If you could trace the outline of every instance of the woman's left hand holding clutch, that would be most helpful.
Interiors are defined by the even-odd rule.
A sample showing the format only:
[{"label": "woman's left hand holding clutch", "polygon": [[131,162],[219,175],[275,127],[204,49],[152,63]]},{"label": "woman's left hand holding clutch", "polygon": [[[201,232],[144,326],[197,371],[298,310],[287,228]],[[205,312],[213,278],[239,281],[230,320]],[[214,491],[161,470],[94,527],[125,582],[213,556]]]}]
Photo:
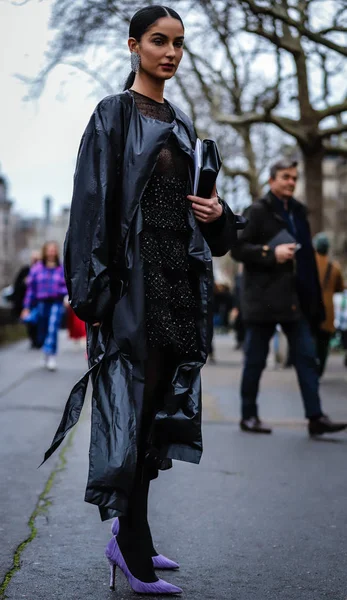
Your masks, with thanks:
[{"label": "woman's left hand holding clutch", "polygon": [[212,192],[211,198],[208,199],[190,195],[187,196],[192,203],[192,208],[195,216],[197,220],[203,223],[210,223],[215,221],[221,217],[223,212],[223,208],[219,201],[216,190],[215,186]]}]

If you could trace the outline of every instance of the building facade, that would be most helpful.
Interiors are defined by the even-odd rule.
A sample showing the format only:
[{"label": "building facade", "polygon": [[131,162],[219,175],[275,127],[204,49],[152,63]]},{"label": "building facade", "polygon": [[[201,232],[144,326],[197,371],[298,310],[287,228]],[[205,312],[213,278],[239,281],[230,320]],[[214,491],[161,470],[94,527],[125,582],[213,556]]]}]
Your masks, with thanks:
[{"label": "building facade", "polygon": [[30,262],[30,256],[33,251],[39,251],[45,242],[50,241],[55,241],[58,245],[61,258],[64,241],[69,222],[70,211],[70,207],[64,207],[58,215],[52,215],[52,200],[49,198],[44,198],[44,212],[43,217],[36,217],[18,218],[16,230],[16,240],[17,254],[22,265]]},{"label": "building facade", "polygon": [[0,175],[0,290],[11,283],[16,266],[15,232],[15,217],[12,212],[12,202],[8,199],[7,192],[7,184],[5,178]]}]

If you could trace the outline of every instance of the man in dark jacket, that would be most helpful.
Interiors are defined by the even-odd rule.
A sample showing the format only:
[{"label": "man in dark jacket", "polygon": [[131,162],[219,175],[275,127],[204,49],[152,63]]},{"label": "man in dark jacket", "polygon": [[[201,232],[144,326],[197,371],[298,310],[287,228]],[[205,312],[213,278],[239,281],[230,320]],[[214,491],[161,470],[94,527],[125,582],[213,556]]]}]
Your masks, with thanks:
[{"label": "man in dark jacket", "polygon": [[347,423],[334,423],[322,412],[319,394],[319,381],[315,346],[311,332],[324,320],[325,316],[310,230],[305,207],[293,198],[297,177],[297,162],[283,158],[271,167],[268,193],[248,209],[248,224],[240,236],[238,245],[232,252],[233,257],[244,264],[244,275],[242,295],[242,305],[243,317],[246,324],[245,353],[245,363],[241,382],[242,416],[240,426],[243,431],[258,433],[271,433],[271,429],[265,427],[259,419],[256,401],[262,372],[265,367],[270,341],[274,333],[276,325],[280,324],[287,337],[293,363],[296,369],[310,435],[319,435],[343,430],[347,427]]},{"label": "man in dark jacket", "polygon": [[[13,285],[12,306],[12,313],[16,320],[20,318],[21,313],[23,309],[24,299],[27,287],[26,283],[30,268],[40,260],[40,251],[34,250],[31,255],[30,265],[23,266],[17,274]],[[31,348],[39,348],[41,347],[37,339],[37,323],[27,322],[26,326]]]}]

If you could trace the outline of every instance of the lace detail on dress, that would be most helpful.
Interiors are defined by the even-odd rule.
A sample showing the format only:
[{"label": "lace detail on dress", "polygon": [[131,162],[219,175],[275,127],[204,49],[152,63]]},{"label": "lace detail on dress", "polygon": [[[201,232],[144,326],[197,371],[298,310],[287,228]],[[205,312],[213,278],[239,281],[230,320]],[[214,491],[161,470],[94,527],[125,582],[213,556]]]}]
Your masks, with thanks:
[{"label": "lace detail on dress", "polygon": [[[143,261],[146,304],[146,324],[149,347],[169,348],[178,354],[194,358],[198,350],[196,320],[198,309],[194,292],[194,274],[190,267],[188,257],[189,230],[187,222],[187,198],[188,164],[187,157],[180,149],[172,134],[161,151],[154,171],[141,200],[141,209],[143,217],[143,229],[141,235],[141,256]],[[144,116],[170,123],[173,118],[171,110],[167,103],[162,104],[132,91],[138,109]]]},{"label": "lace detail on dress", "polygon": [[173,115],[170,107],[166,100],[162,103],[156,101],[148,97],[133,90],[130,90],[135,100],[137,108],[143,115],[153,119],[165,122],[173,122]]},{"label": "lace detail on dress", "polygon": [[[167,177],[173,177],[178,178],[187,183],[188,175],[188,163],[186,155],[180,149],[173,135],[171,135],[166,143],[161,150],[156,166],[155,173]],[[167,102],[161,103],[155,101],[134,91],[131,91],[135,100],[136,105],[139,111],[143,116],[165,122],[173,122],[173,117],[172,110]]]}]

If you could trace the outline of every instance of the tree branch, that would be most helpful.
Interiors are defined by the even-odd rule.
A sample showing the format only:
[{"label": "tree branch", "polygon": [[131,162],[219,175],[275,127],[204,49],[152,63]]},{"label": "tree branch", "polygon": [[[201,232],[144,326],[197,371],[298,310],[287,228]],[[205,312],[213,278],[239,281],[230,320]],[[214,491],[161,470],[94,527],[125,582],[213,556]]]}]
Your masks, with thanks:
[{"label": "tree branch", "polygon": [[341,26],[339,26],[335,25],[337,26],[332,26],[328,28],[320,30],[317,32],[316,33],[323,36],[329,33],[338,32],[347,33],[347,27]]},{"label": "tree branch", "polygon": [[249,181],[251,179],[251,175],[249,171],[249,170],[240,169],[236,168],[232,168],[228,166],[223,163],[222,166],[222,170],[224,174],[228,177],[233,178],[239,176],[243,177]]},{"label": "tree branch", "polygon": [[347,132],[347,123],[340,123],[339,125],[325,129],[319,130],[319,136],[321,139],[328,138],[334,135],[339,135],[339,134]]},{"label": "tree branch", "polygon": [[176,77],[175,78],[178,85],[184,98],[189,106],[191,114],[191,117],[194,123],[195,127],[196,127],[197,118],[196,105],[193,98],[189,95],[187,88],[187,87],[183,82],[182,76],[176,73]]},{"label": "tree branch", "polygon": [[[305,24],[290,17],[286,10],[278,4],[270,6],[265,4],[260,5],[254,0],[241,0],[242,4],[246,7],[256,16],[262,15],[267,16],[271,16],[276,20],[296,29],[300,35],[316,43],[327,47],[342,55],[347,56],[347,46],[340,45],[322,35],[319,31],[317,32],[310,30]],[[265,38],[265,35],[273,37],[272,34],[268,34],[264,31],[251,31],[251,33],[257,33]],[[270,39],[273,43],[277,43],[272,39]]]},{"label": "tree branch", "polygon": [[197,62],[196,56],[194,54],[189,48],[186,44],[185,49],[185,50],[189,57],[190,58],[193,69],[193,70],[199,81],[203,92],[208,102],[212,105],[214,104],[214,99],[209,87],[206,83],[201,72],[198,67]]},{"label": "tree branch", "polygon": [[268,40],[278,48],[283,49],[294,55],[298,52],[300,52],[297,42],[293,41],[294,37],[290,39],[283,36],[279,36],[275,31],[273,32],[266,31],[259,22],[258,27],[246,26],[244,30],[248,33],[255,34]]},{"label": "tree branch", "polygon": [[323,147],[326,154],[330,155],[347,157],[347,146],[335,146],[331,144],[324,142]]},{"label": "tree branch", "polygon": [[327,107],[327,108],[319,110],[316,111],[318,117],[320,121],[328,117],[337,115],[345,111],[347,111],[347,96],[346,98],[343,102],[333,105]]},{"label": "tree branch", "polygon": [[272,123],[288,134],[294,137],[300,142],[305,143],[306,141],[306,137],[303,132],[299,121],[293,120],[285,117],[281,117],[267,112],[260,113],[254,112],[245,113],[241,116],[225,114],[217,111],[213,111],[213,117],[217,122],[230,125],[237,129],[249,125],[264,123]]}]

